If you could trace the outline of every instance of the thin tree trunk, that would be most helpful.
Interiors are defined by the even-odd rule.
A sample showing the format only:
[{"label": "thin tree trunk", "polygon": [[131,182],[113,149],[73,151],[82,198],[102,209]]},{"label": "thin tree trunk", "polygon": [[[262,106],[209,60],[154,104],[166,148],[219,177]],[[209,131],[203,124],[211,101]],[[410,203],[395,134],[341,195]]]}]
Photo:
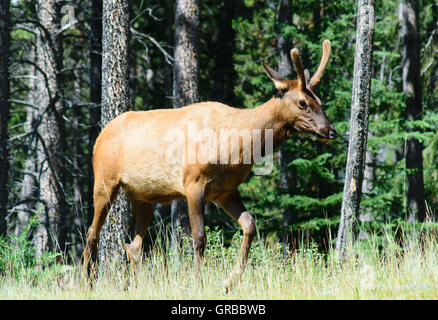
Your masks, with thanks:
[{"label": "thin tree trunk", "polygon": [[233,63],[233,51],[234,47],[231,45],[223,45],[226,44],[230,44],[234,43],[235,34],[232,25],[232,19],[234,18],[235,6],[235,2],[231,0],[226,1],[222,1],[220,5],[220,11],[218,19],[218,34],[216,48],[214,53],[215,59],[215,65],[213,73],[216,80],[218,81],[214,81],[213,86],[211,99],[214,101],[219,101],[229,105],[233,105],[235,101],[234,88],[234,75],[235,75]]},{"label": "thin tree trunk", "polygon": [[[24,202],[15,208],[17,215],[14,234],[17,236],[23,228],[28,223],[31,212],[33,212],[34,202],[30,199],[35,198],[36,182],[35,176],[37,168],[36,163],[36,155],[35,151],[36,137],[32,134],[28,143],[28,148],[26,152],[26,158],[24,166],[24,170],[23,179],[22,178],[19,200]],[[35,104],[36,80],[36,70],[34,66],[31,66],[31,72],[30,70],[31,78],[29,79],[28,90],[28,100],[31,104]],[[24,128],[25,133],[29,133],[33,130],[32,125],[35,119],[35,110],[31,107],[26,107],[26,124]],[[35,61],[35,56],[33,51],[30,58],[33,61]]]},{"label": "thin tree trunk", "polygon": [[[290,54],[290,50],[292,49],[292,45],[287,40],[281,32],[281,28],[279,34],[277,41],[278,65],[278,71],[283,77],[287,77],[291,76],[292,72],[292,64]],[[280,28],[283,25],[292,25],[292,1],[288,0],[279,0],[278,11],[278,23]]]},{"label": "thin tree trunk", "polygon": [[[102,128],[113,119],[122,113],[130,110],[129,83],[129,12],[127,0],[106,0],[103,4],[103,26],[102,51],[103,55],[102,60],[102,101],[101,124]],[[110,266],[113,262],[120,261],[124,256],[124,247],[129,225],[129,203],[126,195],[121,188],[119,194],[113,204],[101,232],[98,249],[98,258],[99,266]]]},{"label": "thin tree trunk", "polygon": [[10,38],[10,16],[9,11],[10,1],[2,1],[0,4],[0,82],[0,236],[6,236],[6,221],[8,198],[8,173],[9,169],[8,134],[8,124],[10,108],[9,98],[10,92],[9,78]]},{"label": "thin tree trunk", "polygon": [[[200,0],[177,0],[175,4],[175,23],[174,54],[173,98],[173,108],[179,108],[199,101],[199,42],[199,28]],[[177,231],[178,227],[183,228],[187,233],[190,229],[187,209],[187,205],[185,201],[174,201],[171,206],[171,219],[174,244],[177,242],[179,237]]]},{"label": "thin tree trunk", "polygon": [[90,26],[90,98],[92,105],[89,118],[90,120],[88,153],[89,151],[88,168],[88,176],[90,177],[88,180],[87,207],[87,227],[90,227],[93,216],[93,194],[94,184],[92,162],[94,144],[100,130],[101,107],[102,87],[102,0],[92,0],[92,12]]},{"label": "thin tree trunk", "polygon": [[[82,183],[78,168],[82,167],[81,159],[82,160],[81,144],[82,140],[80,123],[82,123],[81,105],[73,105],[73,115],[72,128],[74,132],[76,132],[72,139],[72,160],[73,166],[77,173],[73,175],[72,179],[73,191],[73,205],[71,218],[68,225],[68,229],[69,239],[74,247],[76,256],[79,262],[83,251],[83,245],[81,240],[81,234],[83,237],[86,233],[83,202],[84,196],[82,187]],[[74,100],[80,101],[81,97],[81,77],[79,71],[75,70],[74,73]]]},{"label": "thin tree trunk", "polygon": [[365,162],[368,128],[368,119],[371,90],[372,64],[375,20],[375,0],[358,0],[358,8],[356,41],[352,98],[349,142],[345,181],[341,211],[341,216],[336,246],[336,251],[340,254],[345,254],[348,242],[352,240],[352,235],[353,225],[359,214]]},{"label": "thin tree trunk", "polygon": [[[399,17],[401,28],[401,36],[403,40],[402,65],[403,71],[403,90],[406,95],[406,101],[405,116],[407,121],[420,120],[422,111],[422,93],[420,72],[421,72],[420,49],[419,22],[419,0],[404,0],[400,2],[399,11]],[[423,155],[422,157],[423,146],[421,142],[414,138],[409,138],[406,143],[405,156],[407,174],[406,181],[406,187],[408,214],[408,221],[423,221],[426,215],[423,174]],[[413,132],[417,130],[408,127],[406,132]]]},{"label": "thin tree trunk", "polygon": [[[224,46],[223,43],[234,43],[235,34],[232,25],[232,20],[234,17],[235,5],[235,1],[231,0],[223,1],[219,4],[218,27],[218,33],[214,51],[214,58],[215,64],[213,74],[216,81],[213,82],[211,97],[212,101],[219,101],[229,105],[233,105],[235,101],[235,97],[233,88],[234,84],[233,46]],[[216,214],[216,210],[215,205],[211,202],[205,202],[204,213],[206,217]]]},{"label": "thin tree trunk", "polygon": [[[172,98],[173,92],[173,65],[166,63],[165,76],[166,74],[165,83],[165,108],[173,108],[173,96]],[[174,0],[169,0],[168,3],[169,3],[168,24],[167,28],[168,36],[167,43],[170,48],[174,48],[173,47],[174,34],[172,33],[173,29],[174,11]]]},{"label": "thin tree trunk", "polygon": [[[281,171],[280,182],[280,188],[283,193],[290,194],[296,190],[296,178],[287,165],[294,159],[286,144],[282,144],[280,151],[280,167]],[[278,65],[278,73],[287,79],[292,73],[292,64],[290,56],[291,45],[284,36],[279,29],[279,35],[277,41]],[[291,206],[282,207],[282,234],[283,254],[287,256],[290,239],[290,235],[289,228],[296,219],[297,213]],[[280,0],[278,6],[278,22],[280,29],[282,25],[292,25],[292,2],[288,0]]]},{"label": "thin tree trunk", "polygon": [[36,6],[38,19],[44,29],[40,28],[37,31],[36,41],[37,51],[37,63],[39,71],[37,81],[37,93],[36,102],[39,107],[38,117],[41,122],[38,127],[39,139],[38,143],[39,181],[39,197],[41,204],[39,218],[42,223],[34,240],[37,255],[40,256],[44,251],[57,249],[64,253],[66,236],[65,219],[65,192],[64,173],[65,139],[64,106],[62,100],[61,80],[62,58],[62,43],[59,7],[56,0],[38,0]]},{"label": "thin tree trunk", "polygon": [[175,59],[174,68],[173,108],[179,108],[199,101],[199,26],[200,0],[177,0],[175,7],[175,23],[174,56]]}]

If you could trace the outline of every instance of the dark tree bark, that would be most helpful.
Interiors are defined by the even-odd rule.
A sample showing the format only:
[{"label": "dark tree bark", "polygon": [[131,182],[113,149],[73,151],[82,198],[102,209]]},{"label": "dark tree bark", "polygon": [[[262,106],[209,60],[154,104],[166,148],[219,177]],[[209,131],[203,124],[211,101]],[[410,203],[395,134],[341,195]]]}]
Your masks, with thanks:
[{"label": "dark tree bark", "polygon": [[36,103],[39,107],[38,118],[39,123],[38,130],[38,145],[39,197],[41,204],[39,218],[42,223],[38,229],[37,234],[34,240],[37,255],[41,255],[44,251],[56,249],[64,253],[66,237],[65,215],[66,211],[65,194],[64,168],[65,146],[65,132],[64,111],[61,70],[63,65],[62,34],[59,32],[61,28],[60,21],[60,8],[56,0],[37,0],[36,5],[37,16],[42,28],[38,28],[36,32],[37,62],[38,69]]},{"label": "dark tree bark", "polygon": [[[166,77],[165,80],[165,108],[172,108],[173,106],[173,69],[173,65],[167,62],[165,72]],[[173,32],[174,16],[174,0],[168,0],[169,11],[168,16],[168,23],[167,30],[168,34],[167,41],[168,46],[171,48],[173,47],[174,36]]]},{"label": "dark tree bark", "polygon": [[[74,104],[71,124],[74,135],[72,138],[70,147],[72,156],[71,162],[75,171],[71,177],[71,181],[73,190],[73,204],[70,210],[72,213],[68,222],[68,238],[70,243],[71,243],[77,258],[79,262],[84,248],[81,240],[81,235],[85,235],[87,230],[84,224],[85,220],[83,201],[84,197],[83,186],[81,178],[80,171],[75,168],[82,168],[82,140],[83,140],[81,124],[84,122],[82,112],[81,105]],[[79,70],[73,71],[74,77],[73,82],[74,101],[80,101],[82,88],[81,87],[81,76]]]},{"label": "dark tree bark", "polygon": [[[102,128],[113,119],[122,113],[130,110],[129,83],[129,12],[127,0],[107,0],[103,3],[102,58],[102,101],[101,124]],[[124,256],[124,247],[129,225],[129,203],[126,195],[121,189],[119,194],[112,206],[101,232],[98,249],[98,261],[100,267],[111,265],[113,262],[120,261]]]},{"label": "dark tree bark", "polygon": [[[293,70],[292,65],[290,54],[290,50],[292,49],[292,45],[287,40],[281,32],[279,28],[279,35],[277,41],[278,63],[278,71],[283,77],[287,77],[291,76]],[[281,29],[282,25],[292,25],[292,1],[288,0],[279,0],[278,9],[278,24]]]},{"label": "dark tree bark", "polygon": [[199,101],[199,26],[200,0],[177,0],[175,6],[175,27],[174,50],[174,68],[173,105],[174,108],[179,108]]},{"label": "dark tree bark", "polygon": [[101,106],[102,86],[102,4],[102,0],[92,0],[91,7],[92,11],[90,25],[90,100],[92,104],[89,115],[90,123],[88,153],[89,151],[88,174],[90,178],[88,181],[87,208],[87,227],[90,226],[93,216],[93,191],[94,181],[93,177],[92,158],[95,141],[100,131]]},{"label": "dark tree bark", "polygon": [[[135,94],[138,80],[137,79],[137,48],[134,46],[129,46],[128,50],[128,54],[129,76],[129,87],[130,93],[129,91],[131,109],[135,107]],[[131,5],[129,8],[129,21],[134,18],[134,14]],[[153,89],[152,86],[151,89]]]},{"label": "dark tree bark", "polygon": [[[401,36],[403,43],[402,59],[403,77],[403,90],[407,97],[405,101],[406,106],[405,111],[405,117],[407,121],[420,120],[422,111],[422,93],[420,71],[421,73],[420,48],[419,23],[418,19],[419,15],[419,0],[404,0],[400,2],[399,13],[399,17],[401,28]],[[422,143],[414,138],[409,138],[406,143],[405,156],[407,174],[406,181],[406,188],[408,212],[408,221],[423,221],[426,215],[425,198],[424,193]],[[413,132],[417,130],[407,127],[407,132]]]},{"label": "dark tree bark", "polygon": [[[179,108],[199,101],[199,93],[200,89],[199,80],[199,30],[200,0],[177,0],[175,4],[175,14],[174,63],[173,88],[173,108]],[[173,201],[171,208],[171,218],[173,238],[178,241],[177,227],[181,227],[188,233],[190,227],[187,210],[187,205],[185,201]]]},{"label": "dark tree bark", "polygon": [[345,254],[345,250],[348,242],[352,240],[352,232],[355,221],[359,214],[365,163],[368,129],[368,119],[371,90],[372,64],[375,20],[375,0],[358,0],[358,7],[355,56],[350,126],[349,142],[345,181],[341,211],[341,216],[336,246],[336,251],[340,254]]},{"label": "dark tree bark", "polygon": [[234,89],[233,87],[235,83],[234,77],[235,75],[233,63],[233,55],[234,45],[223,45],[226,44],[234,44],[235,33],[232,27],[232,20],[235,16],[235,1],[228,0],[220,2],[220,11],[218,19],[218,26],[219,26],[216,46],[214,53],[215,67],[213,71],[213,75],[216,80],[213,85],[211,100],[215,101],[219,101],[229,105],[234,105],[235,101]]},{"label": "dark tree bark", "polygon": [[8,199],[8,174],[9,168],[8,133],[8,124],[10,108],[9,97],[10,93],[9,76],[10,48],[10,16],[9,11],[10,1],[2,1],[0,4],[0,236],[6,236],[6,219]]},{"label": "dark tree bark", "polygon": [[[432,36],[437,37],[437,35],[433,33],[438,31],[438,2],[434,2],[432,5],[432,18],[427,28],[427,33],[430,37]],[[437,64],[435,60],[435,65],[430,73],[430,75],[426,85],[427,90],[425,91],[428,92],[434,92],[438,78],[438,62]],[[426,104],[435,103],[433,102],[434,96],[432,95],[425,95],[426,100],[425,102]],[[423,82],[426,79],[422,79]],[[438,40],[435,40],[435,42],[438,41]]]},{"label": "dark tree bark", "polygon": [[[286,144],[282,144],[280,151],[280,166],[281,170],[280,183],[280,188],[283,193],[291,194],[296,190],[296,179],[295,175],[289,167],[288,169],[288,164],[293,160],[293,156],[289,150]],[[278,65],[278,73],[286,78],[290,77],[292,73],[292,64],[290,56],[291,45],[283,35],[279,28],[279,35],[277,41]],[[284,255],[287,255],[290,241],[290,235],[289,228],[296,219],[297,213],[290,205],[282,208],[282,236],[283,251]],[[288,0],[280,0],[278,6],[278,23],[280,28],[283,25],[292,25],[292,2]]]}]

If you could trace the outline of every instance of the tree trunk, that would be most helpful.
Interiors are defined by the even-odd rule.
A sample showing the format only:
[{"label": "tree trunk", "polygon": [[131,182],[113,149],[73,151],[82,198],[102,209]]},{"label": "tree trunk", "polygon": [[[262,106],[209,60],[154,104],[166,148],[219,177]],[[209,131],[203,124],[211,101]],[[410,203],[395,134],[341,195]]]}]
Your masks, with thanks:
[{"label": "tree trunk", "polygon": [[[400,2],[399,11],[399,17],[401,28],[401,36],[403,43],[402,59],[403,77],[403,90],[406,95],[406,101],[405,116],[407,121],[420,120],[422,111],[422,94],[420,72],[421,72],[420,49],[419,23],[418,19],[419,13],[419,0],[404,0]],[[426,215],[425,198],[424,193],[422,143],[414,138],[409,138],[406,143],[405,156],[407,174],[406,181],[406,187],[408,214],[408,221],[423,221]],[[413,132],[418,130],[407,127],[407,132]]]},{"label": "tree trunk", "polygon": [[235,101],[234,88],[234,78],[233,53],[234,47],[231,45],[223,45],[234,43],[235,34],[232,25],[232,19],[234,18],[235,8],[235,1],[229,0],[220,2],[220,11],[218,19],[218,33],[216,46],[214,53],[215,66],[213,72],[213,76],[216,80],[213,84],[211,99],[214,101],[219,101],[229,105],[234,105]]},{"label": "tree trunk", "polygon": [[[71,208],[72,213],[67,227],[69,241],[74,250],[77,259],[79,262],[84,248],[81,239],[81,235],[85,235],[87,230],[84,224],[85,220],[83,201],[84,197],[83,188],[83,184],[79,171],[71,176],[73,191],[73,204]],[[74,168],[82,168],[82,143],[83,137],[81,134],[81,125],[83,117],[81,110],[81,105],[73,104],[72,125],[72,132],[74,132],[71,142],[72,157],[71,161]],[[76,101],[80,101],[82,88],[81,87],[81,76],[79,70],[73,71],[74,77],[73,82],[74,100]]]},{"label": "tree trunk", "polygon": [[88,150],[89,154],[88,165],[88,175],[91,179],[88,179],[87,208],[87,227],[90,227],[93,216],[93,192],[94,184],[92,163],[93,150],[95,142],[100,130],[101,107],[102,87],[102,0],[92,0],[92,10],[90,26],[90,100],[92,104],[90,111],[89,121],[90,121]]},{"label": "tree trunk", "polygon": [[[289,43],[279,28],[279,35],[277,41],[278,65],[278,72],[284,77],[289,77],[292,73],[292,64],[290,55],[290,51],[292,48],[291,43]],[[280,0],[278,7],[278,23],[280,28],[283,25],[292,25],[292,1],[288,0]]]},{"label": "tree trunk", "polygon": [[[292,66],[290,54],[291,45],[283,35],[281,32],[281,25],[292,25],[292,3],[288,0],[279,0],[278,13],[279,35],[277,41],[278,65],[278,73],[287,79],[292,73]],[[288,164],[293,160],[293,156],[288,148],[287,144],[282,144],[280,151],[280,167],[281,171],[280,182],[280,188],[282,193],[290,194],[296,190],[296,177],[292,173],[290,168],[288,168]],[[291,242],[289,229],[291,225],[296,219],[297,212],[290,206],[282,207],[282,234],[283,254],[287,256],[290,240]]]},{"label": "tree trunk", "polygon": [[[135,94],[138,80],[137,79],[137,50],[135,46],[130,46],[129,49],[128,60],[129,72],[128,70],[129,78],[129,89],[130,105],[133,110],[135,107],[135,99],[136,95]],[[129,22],[134,16],[134,14],[131,6],[129,6]]]},{"label": "tree trunk", "polygon": [[[165,108],[172,108],[173,106],[173,65],[169,63],[166,63],[165,76]],[[174,33],[172,33],[173,29],[174,15],[174,0],[168,0],[169,11],[168,16],[168,23],[167,30],[168,34],[167,41],[167,45],[171,48],[173,48]],[[169,207],[170,209],[170,205],[166,205]]]},{"label": "tree trunk", "polygon": [[9,98],[10,92],[9,77],[10,47],[10,16],[9,11],[10,1],[2,1],[0,4],[0,236],[6,236],[6,220],[8,200],[8,173],[9,169],[8,134],[8,124],[10,108]]},{"label": "tree trunk", "polygon": [[[28,146],[25,156],[26,157],[19,199],[22,203],[15,208],[17,215],[14,234],[18,236],[20,232],[27,224],[34,208],[34,203],[31,199],[35,198],[36,182],[36,172],[37,168],[36,163],[36,154],[35,150],[36,138],[32,134],[29,139]],[[32,104],[36,104],[36,68],[32,65],[30,69],[30,76],[28,87],[28,101]],[[35,110],[31,107],[26,107],[26,124],[24,128],[25,133],[29,133],[33,130],[32,125],[35,120]],[[33,49],[30,57],[31,61],[35,62],[35,53]]]},{"label": "tree trunk", "polygon": [[[129,53],[129,12],[127,0],[105,0],[103,5],[102,60],[102,101],[101,124],[102,128],[113,119],[122,113],[130,110],[129,83],[129,65],[128,61]],[[119,194],[112,206],[101,232],[98,249],[98,261],[100,267],[111,265],[113,262],[120,261],[124,256],[124,252],[123,247],[125,243],[129,225],[129,203],[126,195],[121,188]]]},{"label": "tree trunk", "polygon": [[38,74],[37,79],[37,90],[36,103],[39,107],[38,117],[40,122],[38,129],[39,138],[37,155],[39,166],[39,198],[41,202],[39,218],[41,222],[34,240],[37,255],[40,256],[44,251],[57,249],[64,253],[66,236],[65,219],[66,208],[65,200],[64,165],[65,138],[64,107],[62,100],[62,81],[61,74],[63,53],[62,48],[62,42],[59,7],[56,0],[38,0],[36,6],[38,19],[43,28],[38,28],[36,37]]},{"label": "tree trunk", "polygon": [[372,62],[373,52],[375,17],[375,0],[358,0],[358,8],[356,41],[352,98],[349,142],[345,181],[341,211],[341,216],[336,247],[336,251],[341,254],[345,254],[345,250],[348,242],[352,240],[352,235],[353,225],[359,214],[363,179],[365,162],[368,128],[368,118],[371,93]]},{"label": "tree trunk", "polygon": [[[179,108],[199,101],[199,49],[199,26],[200,4],[200,0],[177,0],[175,4],[175,26],[174,49],[174,64],[173,87],[173,108]],[[190,229],[187,209],[187,205],[185,201],[173,201],[171,208],[171,217],[173,238],[174,240],[173,245],[177,242],[179,237],[177,231],[178,227],[183,228],[187,233]]]},{"label": "tree trunk", "polygon": [[174,57],[175,61],[174,66],[173,108],[179,108],[199,101],[199,24],[200,4],[200,0],[177,0],[175,7],[175,20]]}]

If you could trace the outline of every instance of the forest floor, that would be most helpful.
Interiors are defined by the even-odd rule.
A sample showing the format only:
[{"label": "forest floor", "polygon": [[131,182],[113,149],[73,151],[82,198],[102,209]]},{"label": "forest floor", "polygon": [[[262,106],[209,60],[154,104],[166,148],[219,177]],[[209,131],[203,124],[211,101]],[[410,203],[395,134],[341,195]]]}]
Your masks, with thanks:
[{"label": "forest floor", "polygon": [[235,262],[242,237],[238,233],[233,237],[231,245],[224,248],[221,232],[208,232],[208,242],[201,274],[201,280],[197,282],[193,271],[192,250],[188,238],[184,243],[182,249],[174,255],[156,248],[144,256],[138,275],[134,278],[130,272],[122,272],[120,268],[106,276],[99,277],[92,288],[80,285],[80,265],[54,264],[42,269],[37,267],[17,268],[0,274],[0,300],[7,299],[438,299],[438,243],[436,236],[418,237],[404,243],[403,247],[391,237],[374,237],[359,242],[349,250],[348,256],[342,260],[337,259],[335,254],[319,253],[315,245],[296,251],[287,258],[283,257],[281,245],[268,243],[261,240],[256,240],[251,250],[249,264],[240,283],[230,293],[225,293],[223,281]]}]

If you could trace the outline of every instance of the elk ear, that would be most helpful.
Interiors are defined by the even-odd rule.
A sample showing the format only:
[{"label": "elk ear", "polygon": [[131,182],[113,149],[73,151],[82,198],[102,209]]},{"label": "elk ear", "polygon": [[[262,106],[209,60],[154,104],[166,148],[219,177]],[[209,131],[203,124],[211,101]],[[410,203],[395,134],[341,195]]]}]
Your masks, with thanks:
[{"label": "elk ear", "polygon": [[286,79],[284,78],[274,70],[267,66],[262,62],[262,65],[265,71],[269,77],[273,82],[278,91],[283,91],[288,88],[288,84]]},{"label": "elk ear", "polygon": [[304,73],[306,84],[306,86],[309,85],[310,77],[310,73],[308,69],[306,69],[305,68]]}]

